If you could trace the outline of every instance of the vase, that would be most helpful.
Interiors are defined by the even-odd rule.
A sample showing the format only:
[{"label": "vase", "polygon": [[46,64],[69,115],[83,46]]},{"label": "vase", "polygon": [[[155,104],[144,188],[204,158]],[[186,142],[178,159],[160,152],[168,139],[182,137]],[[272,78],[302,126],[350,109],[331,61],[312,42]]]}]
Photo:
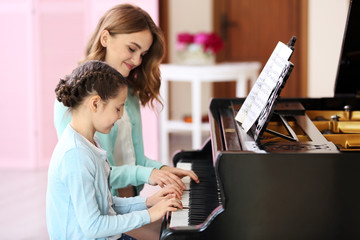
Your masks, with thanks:
[{"label": "vase", "polygon": [[204,52],[202,48],[190,48],[180,51],[177,52],[177,61],[179,64],[190,65],[210,65],[215,64],[215,56],[213,53],[209,52]]}]

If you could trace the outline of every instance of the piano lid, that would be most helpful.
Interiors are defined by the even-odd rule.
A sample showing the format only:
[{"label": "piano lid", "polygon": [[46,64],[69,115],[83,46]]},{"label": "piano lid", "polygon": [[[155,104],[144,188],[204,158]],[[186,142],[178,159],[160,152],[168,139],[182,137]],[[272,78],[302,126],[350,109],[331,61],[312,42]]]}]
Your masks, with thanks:
[{"label": "piano lid", "polygon": [[334,92],[335,97],[360,97],[360,30],[360,0],[351,0],[349,6],[348,14],[345,29],[342,46],[337,73]]}]

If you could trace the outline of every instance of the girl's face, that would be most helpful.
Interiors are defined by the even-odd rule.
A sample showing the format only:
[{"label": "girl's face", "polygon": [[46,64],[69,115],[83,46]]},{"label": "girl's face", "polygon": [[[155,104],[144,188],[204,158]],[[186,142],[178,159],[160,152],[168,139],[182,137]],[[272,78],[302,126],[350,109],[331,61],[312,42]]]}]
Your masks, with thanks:
[{"label": "girl's face", "polygon": [[106,134],[110,132],[112,127],[113,127],[115,122],[122,117],[124,109],[124,105],[127,97],[127,91],[128,91],[127,87],[120,87],[117,96],[114,98],[109,99],[107,102],[100,101],[98,107],[96,116],[94,119],[94,124],[95,130],[101,133]]},{"label": "girl's face", "polygon": [[136,68],[138,66],[142,63],[143,56],[148,52],[153,42],[153,38],[150,30],[145,30],[129,34],[116,34],[110,35],[108,31],[104,31],[102,35],[101,43],[106,49],[105,61],[111,66],[118,70],[124,77],[127,77],[132,69]]}]

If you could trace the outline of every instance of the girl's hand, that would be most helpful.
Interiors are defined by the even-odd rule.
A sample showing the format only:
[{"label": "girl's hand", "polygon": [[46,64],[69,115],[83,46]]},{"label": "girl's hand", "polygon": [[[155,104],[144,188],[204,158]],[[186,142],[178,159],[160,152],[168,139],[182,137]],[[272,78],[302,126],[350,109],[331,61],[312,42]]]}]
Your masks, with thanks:
[{"label": "girl's hand", "polygon": [[153,206],[162,200],[167,198],[169,195],[174,197],[179,200],[180,200],[183,193],[183,191],[178,188],[174,186],[168,186],[160,190],[146,199],[146,203],[147,207],[151,207]]},{"label": "girl's hand", "polygon": [[168,195],[148,210],[148,211],[150,215],[150,222],[154,222],[161,219],[167,212],[172,211],[177,211],[177,209],[182,209],[182,206],[181,201],[171,194]]}]

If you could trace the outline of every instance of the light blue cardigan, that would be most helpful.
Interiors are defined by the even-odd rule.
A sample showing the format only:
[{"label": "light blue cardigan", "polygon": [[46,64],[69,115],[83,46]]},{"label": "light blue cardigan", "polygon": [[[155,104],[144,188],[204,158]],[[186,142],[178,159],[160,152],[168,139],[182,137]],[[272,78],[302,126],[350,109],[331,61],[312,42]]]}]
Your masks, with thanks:
[{"label": "light blue cardigan", "polygon": [[48,174],[48,182],[46,200],[46,209],[48,233],[51,239],[106,239],[107,237],[123,233],[141,226],[150,223],[150,216],[146,207],[145,198],[141,197],[125,198],[113,197],[113,208],[118,215],[108,216],[109,203],[108,199],[109,195],[108,180],[105,167],[106,161],[106,152],[102,149],[98,148],[83,137],[68,125],[64,131],[53,153],[49,167]]},{"label": "light blue cardigan", "polygon": [[[96,136],[100,139],[101,147],[107,151],[108,160],[113,167],[111,172],[110,183],[113,189],[123,188],[129,185],[137,186],[137,194],[143,188],[143,184],[148,182],[151,172],[154,168],[159,169],[163,165],[159,162],[148,158],[144,155],[144,151],[142,131],[141,117],[139,100],[137,96],[133,94],[132,88],[129,88],[127,99],[125,103],[125,107],[130,119],[132,126],[132,138],[134,146],[136,161],[136,166],[130,166],[126,165],[118,167],[114,167],[114,161],[113,156],[118,126],[116,123],[109,134],[102,134],[97,132]],[[64,130],[71,120],[71,114],[68,110],[62,103],[55,101],[54,110],[54,122],[58,137],[59,139]],[[113,195],[117,195],[117,191],[112,191]]]}]

